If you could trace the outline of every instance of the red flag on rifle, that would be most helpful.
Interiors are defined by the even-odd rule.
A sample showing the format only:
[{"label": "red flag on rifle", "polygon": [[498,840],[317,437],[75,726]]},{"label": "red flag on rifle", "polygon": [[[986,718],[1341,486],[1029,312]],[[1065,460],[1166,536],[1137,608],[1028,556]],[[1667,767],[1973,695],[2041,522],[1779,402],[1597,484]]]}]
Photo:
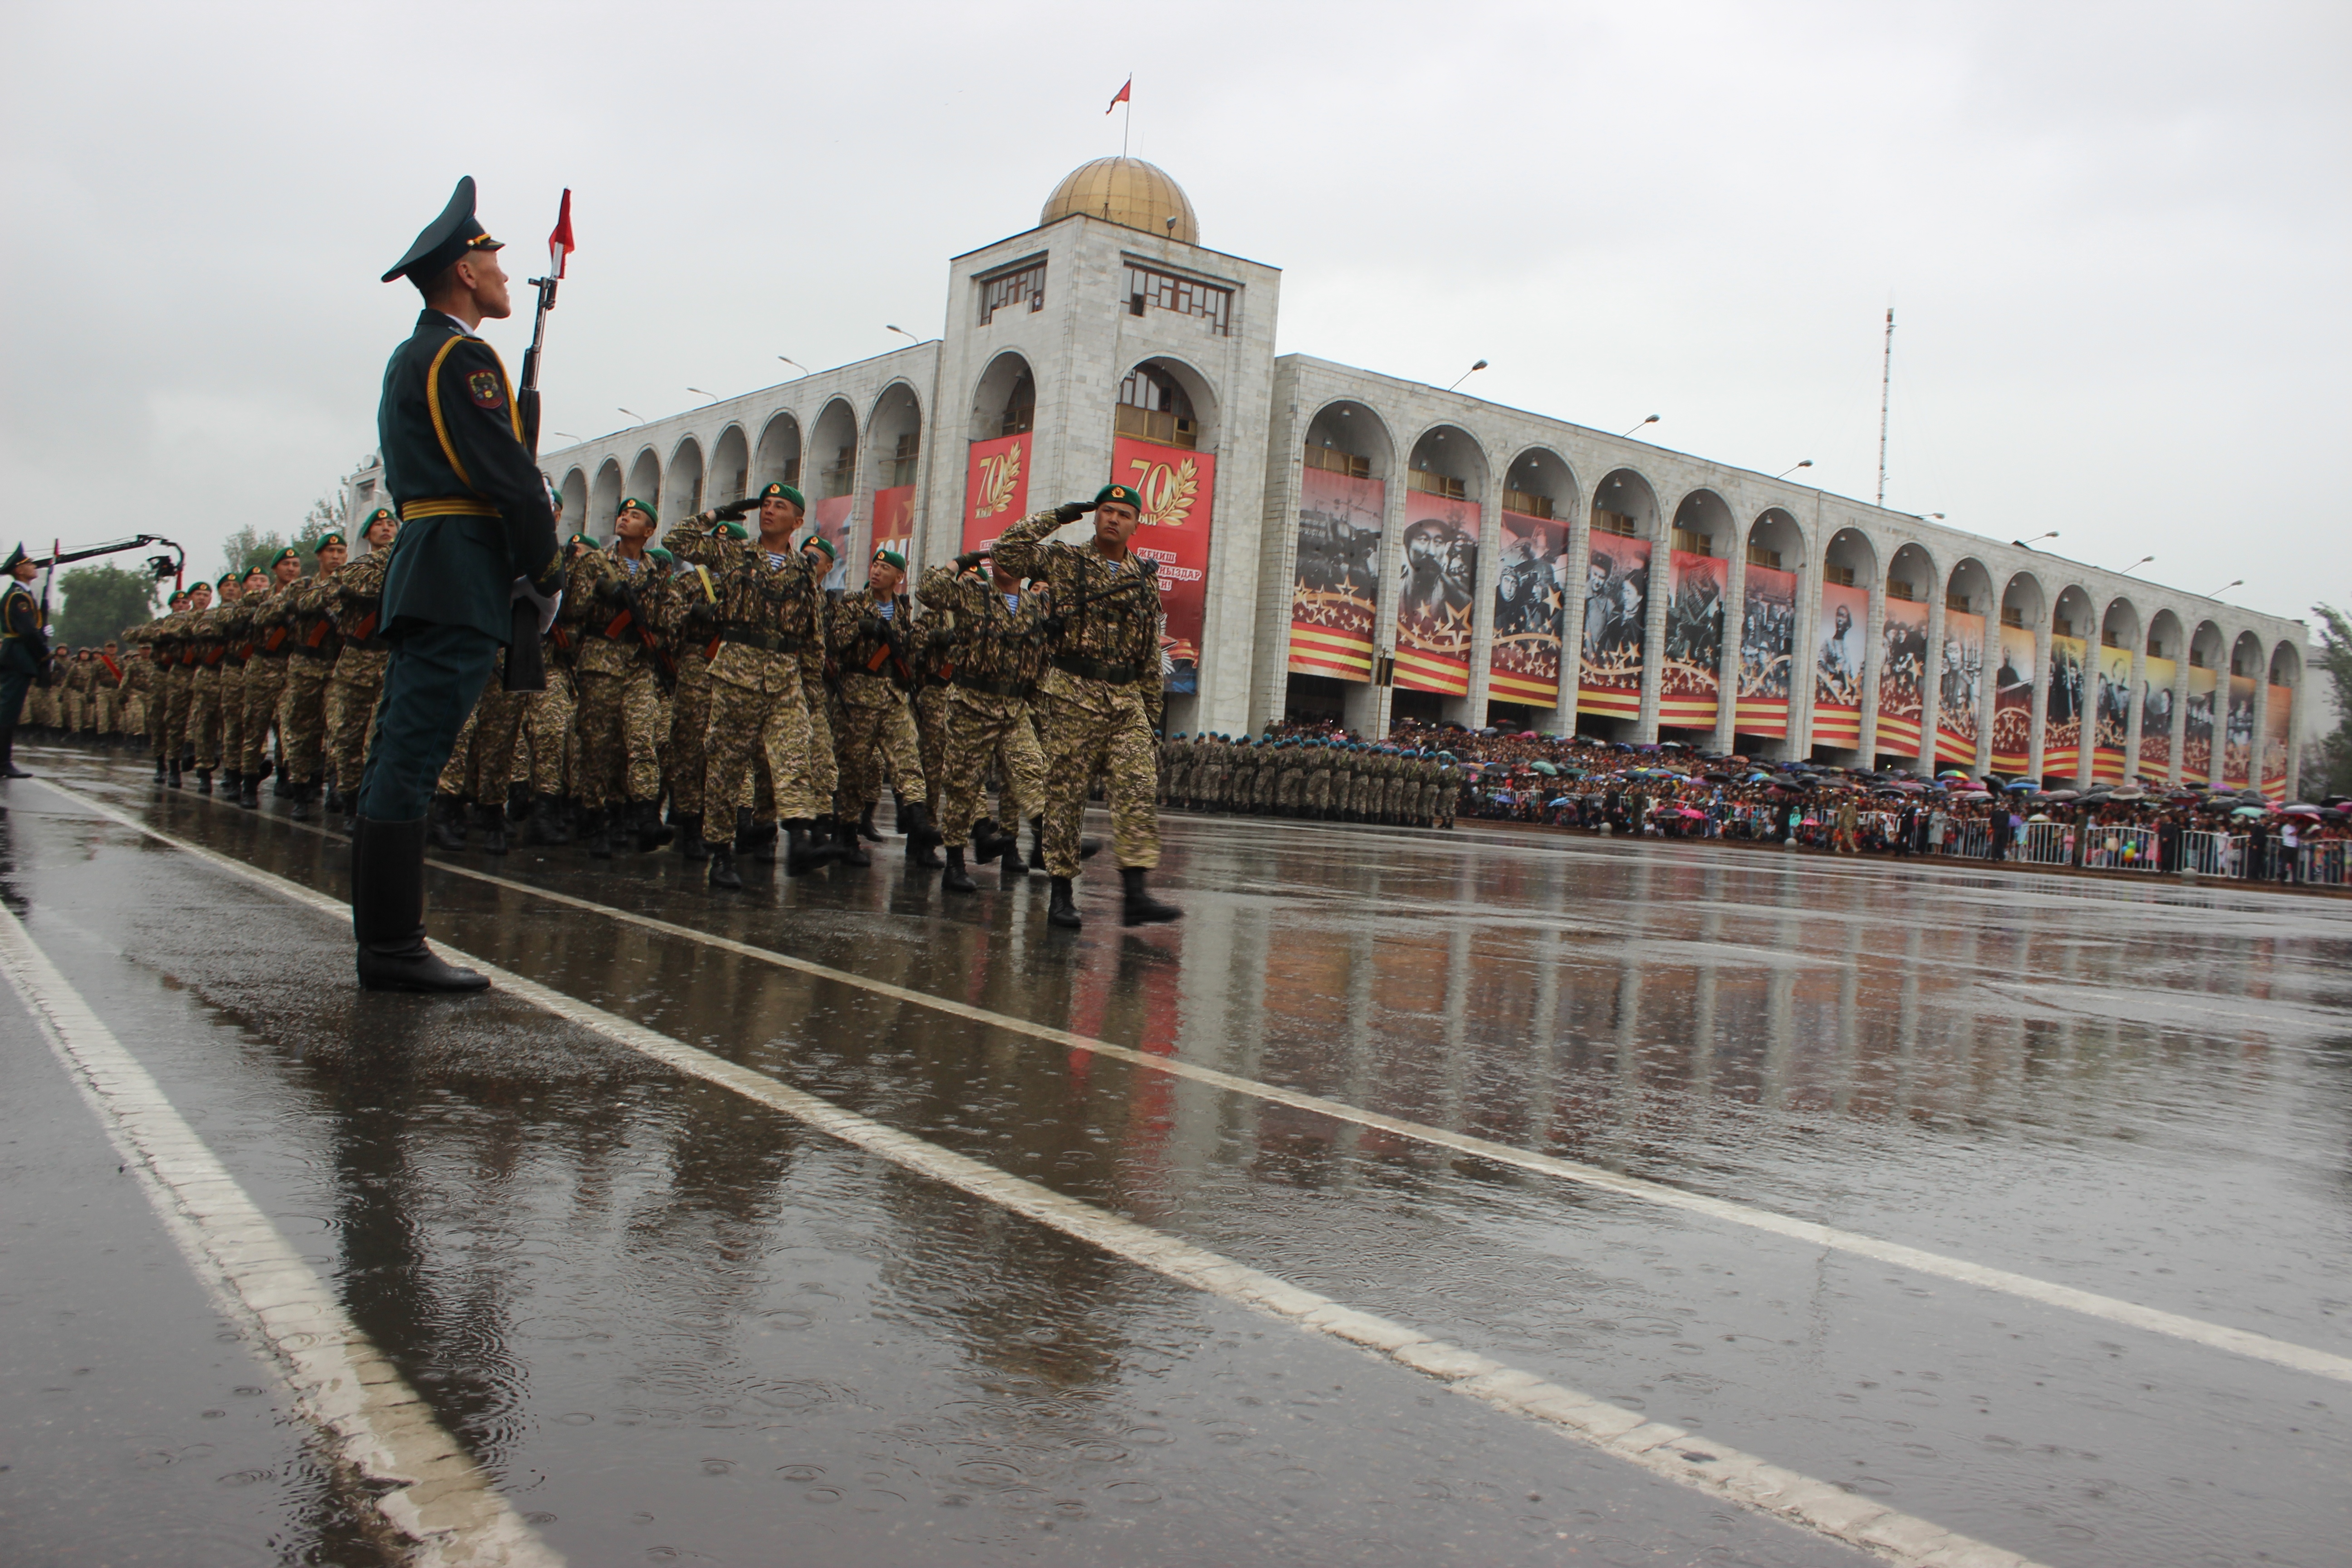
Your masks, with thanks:
[{"label": "red flag on rifle", "polygon": [[1106,110],[1107,115],[1120,103],[1131,101],[1131,91],[1132,80],[1131,76],[1110,101]]},{"label": "red flag on rifle", "polygon": [[576,248],[572,235],[571,216],[571,191],[566,187],[562,194],[558,221],[550,237],[551,276],[559,279],[564,276],[565,263],[569,254]]}]

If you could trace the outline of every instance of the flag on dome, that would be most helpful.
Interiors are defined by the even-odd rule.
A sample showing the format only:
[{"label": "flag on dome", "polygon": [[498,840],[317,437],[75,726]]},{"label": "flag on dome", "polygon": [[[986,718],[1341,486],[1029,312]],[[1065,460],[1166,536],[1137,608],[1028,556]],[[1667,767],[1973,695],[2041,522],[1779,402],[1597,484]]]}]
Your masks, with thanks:
[{"label": "flag on dome", "polygon": [[557,224],[550,237],[551,276],[560,279],[565,276],[565,264],[569,254],[576,248],[572,235],[570,206],[571,193],[568,187],[563,190]]},{"label": "flag on dome", "polygon": [[1107,115],[1122,102],[1131,102],[1132,79],[1131,75],[1111,100],[1106,110]]}]

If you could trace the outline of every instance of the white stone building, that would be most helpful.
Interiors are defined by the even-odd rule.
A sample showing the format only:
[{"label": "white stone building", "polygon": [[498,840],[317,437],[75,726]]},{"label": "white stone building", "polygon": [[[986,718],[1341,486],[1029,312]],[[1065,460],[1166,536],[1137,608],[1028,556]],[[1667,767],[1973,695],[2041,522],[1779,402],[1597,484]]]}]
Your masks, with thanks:
[{"label": "white stone building", "polygon": [[[1170,730],[1239,732],[1286,714],[1330,713],[1375,733],[1400,717],[1507,723],[1778,757],[1963,768],[2045,778],[2250,783],[2290,795],[2306,718],[2305,626],[1623,437],[1358,368],[1275,352],[1279,270],[1202,247],[1190,201],[1164,173],[1138,160],[1105,159],[1074,171],[1047,202],[1037,226],[951,260],[944,337],[542,454],[572,527],[607,536],[621,496],[656,497],[664,522],[782,479],[843,542],[845,580],[881,539],[908,539],[914,561],[942,562],[1024,512],[1139,478],[1165,528],[1147,531],[1176,605]],[[362,475],[352,501],[372,505],[376,475]]]}]

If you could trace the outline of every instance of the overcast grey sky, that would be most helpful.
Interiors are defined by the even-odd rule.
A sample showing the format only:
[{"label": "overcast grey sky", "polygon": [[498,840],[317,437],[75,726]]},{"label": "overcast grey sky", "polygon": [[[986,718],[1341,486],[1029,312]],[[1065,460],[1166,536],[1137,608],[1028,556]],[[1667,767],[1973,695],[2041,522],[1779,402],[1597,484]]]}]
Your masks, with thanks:
[{"label": "overcast grey sky", "polygon": [[[1105,101],[1134,72],[1134,148],[1186,185],[1208,245],[1285,268],[1280,347],[1442,384],[1486,357],[1469,391],[1612,430],[1658,412],[1661,444],[1773,472],[1809,457],[1826,489],[1867,499],[1874,487],[1882,312],[1898,311],[1889,503],[2004,539],[2062,530],[2064,552],[2115,568],[2152,552],[2151,576],[2284,615],[2352,599],[2352,545],[2336,466],[2345,445],[2352,7],[2317,5],[1459,4],[792,5],[20,4],[5,10],[6,408],[0,470],[20,533],[89,542],[148,528],[180,539],[214,573],[224,535],[245,522],[284,531],[371,447],[381,364],[415,316],[414,291],[375,280],[468,172],[520,278],[537,267],[560,187],[572,186],[580,249],[551,332],[547,428],[587,436],[695,403],[689,384],[730,395],[788,375],[775,354],[824,367],[940,330],[947,257],[1025,228],[1062,173],[1119,146]],[[528,314],[488,332],[518,369]]]}]

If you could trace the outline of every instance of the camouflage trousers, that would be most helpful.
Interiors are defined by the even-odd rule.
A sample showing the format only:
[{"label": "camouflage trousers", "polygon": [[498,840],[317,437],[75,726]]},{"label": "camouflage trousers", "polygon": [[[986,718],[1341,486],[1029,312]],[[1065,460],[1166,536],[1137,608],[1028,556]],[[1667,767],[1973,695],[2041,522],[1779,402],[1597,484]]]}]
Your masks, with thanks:
[{"label": "camouflage trousers", "polygon": [[927,785],[927,806],[937,819],[944,795],[946,770],[942,750],[946,736],[947,715],[952,688],[929,682],[915,694],[912,702],[921,767]]},{"label": "camouflage trousers", "polygon": [[382,691],[390,649],[345,645],[337,658],[326,692],[327,752],[336,787],[348,796],[357,791],[366,759],[373,750],[373,717]]},{"label": "camouflage trousers", "polygon": [[222,667],[200,664],[191,672],[185,727],[186,745],[184,754],[193,754],[194,767],[203,772],[218,766],[222,742],[221,705]]},{"label": "camouflage trousers", "polygon": [[331,661],[299,653],[289,656],[277,718],[287,777],[294,783],[304,784],[318,781],[326,730],[326,693],[332,669]]},{"label": "camouflage trousers", "polygon": [[683,816],[703,816],[708,758],[705,739],[711,707],[709,661],[702,656],[698,643],[693,650],[682,653],[677,659],[678,676],[671,707],[671,721],[664,772],[674,811]]},{"label": "camouflage trousers", "polygon": [[1319,815],[1329,808],[1331,795],[1331,773],[1328,768],[1318,768],[1307,773],[1303,795],[1303,804],[1309,812]]},{"label": "camouflage trousers", "polygon": [[268,739],[282,701],[290,656],[256,656],[247,664],[244,697],[243,742],[238,771],[249,776],[258,773],[267,752]]},{"label": "camouflage trousers", "polygon": [[160,721],[160,731],[155,732],[156,754],[176,759],[185,756],[186,729],[193,668],[177,663],[165,669],[155,706],[155,716]]},{"label": "camouflage trousers", "polygon": [[583,806],[593,810],[621,803],[649,803],[658,799],[661,785],[657,750],[657,731],[662,722],[657,681],[651,667],[637,663],[617,672],[582,669],[576,672],[579,692],[575,725],[581,752],[574,791]]},{"label": "camouflage trousers", "polygon": [[878,800],[886,764],[898,789],[911,803],[926,802],[928,794],[917,731],[908,700],[894,692],[888,700],[861,704],[845,702],[836,714],[835,738],[839,776],[835,805],[839,814],[855,819]]},{"label": "camouflage trousers", "polygon": [[528,776],[530,788],[537,795],[560,796],[565,793],[569,755],[572,743],[575,704],[567,670],[550,667],[546,689],[520,696],[520,729],[530,752]]},{"label": "camouflage trousers", "polygon": [[[810,708],[800,687],[802,666],[795,656],[751,655],[770,661],[749,680],[730,679],[714,671],[709,684],[709,713],[700,749],[707,761],[698,794],[706,811],[714,806],[730,813],[736,805],[751,805],[757,819],[795,821],[815,817],[822,800],[809,787]],[[731,830],[731,816],[706,829],[718,835]]]},{"label": "camouflage trousers", "polygon": [[1120,868],[1156,868],[1160,851],[1152,794],[1156,771],[1152,736],[1141,690],[1133,686],[1115,686],[1050,668],[1037,693],[1040,737],[1045,763],[1045,856],[1049,875],[1066,878],[1077,876],[1085,803],[1094,776],[1108,773],[1107,793],[1113,826],[1113,853]]},{"label": "camouflage trousers", "polygon": [[1305,777],[1304,769],[1297,767],[1285,767],[1277,773],[1272,803],[1278,811],[1295,810],[1302,804]]},{"label": "camouflage trousers", "polygon": [[832,719],[836,706],[824,683],[822,661],[803,659],[802,669],[803,690],[810,723],[811,740],[808,754],[806,790],[820,804],[833,801],[839,789],[838,752]]},{"label": "camouflage trousers", "polygon": [[946,769],[938,823],[947,846],[960,847],[969,844],[972,826],[985,815],[982,788],[992,763],[1002,772],[1001,822],[1013,832],[1024,816],[1041,813],[1044,799],[1045,761],[1024,700],[955,689],[944,708],[941,764]]},{"label": "camouflage trousers", "polygon": [[96,732],[102,735],[121,733],[122,698],[119,688],[102,687],[93,696],[93,721]]},{"label": "camouflage trousers", "polygon": [[503,689],[504,652],[495,659],[490,675],[464,721],[436,785],[436,793],[467,798],[485,805],[503,805],[513,770],[517,737],[528,693],[509,693]]}]

